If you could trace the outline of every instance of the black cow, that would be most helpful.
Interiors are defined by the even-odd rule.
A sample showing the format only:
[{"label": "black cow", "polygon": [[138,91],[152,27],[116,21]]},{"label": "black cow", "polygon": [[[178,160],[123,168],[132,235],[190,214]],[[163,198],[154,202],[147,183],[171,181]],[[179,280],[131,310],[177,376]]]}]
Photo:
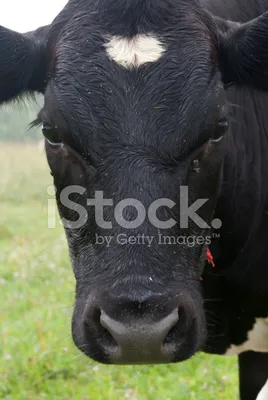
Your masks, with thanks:
[{"label": "black cow", "polygon": [[[268,67],[268,1],[232,1],[162,0],[71,0],[51,25],[23,35],[0,27],[0,102],[5,102],[27,93],[40,92],[45,94],[45,104],[38,117],[43,126],[48,160],[56,186],[59,211],[64,221],[76,282],[76,298],[72,327],[74,341],[81,351],[99,362],[128,364],[177,362],[185,360],[200,350],[218,354],[239,353],[241,400],[267,399],[268,351],[268,199],[268,117],[267,113]],[[217,268],[205,261],[209,244]]]}]

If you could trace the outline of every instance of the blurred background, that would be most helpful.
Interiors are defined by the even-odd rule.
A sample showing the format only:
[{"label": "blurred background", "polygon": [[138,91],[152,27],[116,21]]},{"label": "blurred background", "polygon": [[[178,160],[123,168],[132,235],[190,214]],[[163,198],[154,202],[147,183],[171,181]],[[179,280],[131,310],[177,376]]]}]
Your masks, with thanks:
[{"label": "blurred background", "polygon": [[[47,201],[52,198],[46,191],[52,183],[45,157],[41,133],[41,129],[28,130],[28,124],[35,118],[43,102],[42,96],[37,96],[34,100],[25,99],[23,102],[6,105],[0,109],[0,399],[21,400],[68,400],[72,399],[117,400],[231,400],[238,399],[236,359],[211,356],[199,354],[190,361],[179,365],[140,367],[117,367],[103,366],[90,361],[77,351],[71,341],[71,317],[75,283],[72,274],[64,233],[59,223],[55,229],[47,229]],[[0,24],[21,32],[28,31],[50,22],[67,2],[63,0],[10,0],[6,3],[2,0],[0,7]]]}]

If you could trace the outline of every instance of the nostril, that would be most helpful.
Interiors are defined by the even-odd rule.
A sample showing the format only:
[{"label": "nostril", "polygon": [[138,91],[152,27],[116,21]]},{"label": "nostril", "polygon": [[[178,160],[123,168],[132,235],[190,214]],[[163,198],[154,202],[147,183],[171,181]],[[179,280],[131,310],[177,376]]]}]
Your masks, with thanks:
[{"label": "nostril", "polygon": [[94,308],[87,317],[87,318],[84,323],[85,325],[86,331],[89,338],[94,337],[97,342],[104,348],[106,347],[110,349],[114,348],[118,348],[118,346],[116,341],[109,331],[109,330],[104,327],[101,322],[101,310],[98,308]]},{"label": "nostril", "polygon": [[178,316],[177,321],[171,328],[167,334],[163,342],[163,346],[173,344],[178,341],[178,337],[182,341],[183,341],[188,330],[187,327],[187,319],[186,310],[182,307],[178,309]]},{"label": "nostril", "polygon": [[165,338],[163,342],[163,346],[169,345],[173,344],[176,340],[176,338],[178,330],[178,324],[180,323],[178,323],[172,327]]},{"label": "nostril", "polygon": [[112,348],[117,349],[118,347],[118,345],[116,341],[109,331],[105,328],[103,326],[100,330],[100,335],[98,339],[99,343],[104,347],[106,347],[110,349]]},{"label": "nostril", "polygon": [[101,311],[97,308],[90,308],[88,311],[87,309],[84,318],[84,324],[86,331],[86,332],[90,332],[93,336],[94,335],[98,334],[98,331],[100,324]]},{"label": "nostril", "polygon": [[114,349],[118,349],[119,348],[118,344],[116,340],[110,331],[105,325],[103,322],[102,317],[102,313],[100,313],[100,317],[99,322],[100,326],[99,331],[99,337],[98,341],[101,342],[99,343],[105,347],[109,347],[109,349],[114,348]]}]

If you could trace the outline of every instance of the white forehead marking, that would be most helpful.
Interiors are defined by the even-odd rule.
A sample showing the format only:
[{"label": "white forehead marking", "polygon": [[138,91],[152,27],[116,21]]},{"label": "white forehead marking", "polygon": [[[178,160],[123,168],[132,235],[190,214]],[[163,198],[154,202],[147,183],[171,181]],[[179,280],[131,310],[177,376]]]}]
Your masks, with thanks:
[{"label": "white forehead marking", "polygon": [[249,351],[264,352],[268,352],[268,318],[264,319],[258,319],[257,318],[252,330],[248,332],[248,338],[245,342],[238,346],[233,345],[227,350],[226,355],[237,355],[243,353],[241,352]]},{"label": "white forehead marking", "polygon": [[149,35],[141,34],[131,38],[122,37],[118,36],[110,37],[108,43],[105,44],[106,50],[108,55],[112,60],[126,68],[132,69],[130,68],[138,67],[146,63],[151,63],[155,62],[160,59],[165,51],[163,44],[153,35]]},{"label": "white forehead marking", "polygon": [[267,382],[265,386],[263,387],[256,400],[267,400],[268,398],[268,379]]}]

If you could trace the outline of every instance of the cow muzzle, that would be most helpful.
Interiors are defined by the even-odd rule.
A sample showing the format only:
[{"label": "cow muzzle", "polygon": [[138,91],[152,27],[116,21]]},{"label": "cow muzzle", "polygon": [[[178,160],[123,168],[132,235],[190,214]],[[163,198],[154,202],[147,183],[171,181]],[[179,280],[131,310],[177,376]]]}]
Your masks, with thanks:
[{"label": "cow muzzle", "polygon": [[124,324],[113,319],[103,312],[101,315],[100,322],[103,328],[109,332],[116,346],[107,346],[106,350],[110,355],[111,362],[117,364],[140,364],[163,363],[167,363],[171,361],[173,350],[174,350],[172,345],[164,343],[165,339],[170,331],[179,321],[178,310],[174,309],[169,315],[157,322],[151,322],[137,319]]},{"label": "cow muzzle", "polygon": [[91,358],[102,363],[115,364],[156,364],[182,361],[190,357],[203,345],[206,335],[205,322],[202,310],[198,312],[192,301],[184,295],[167,296],[159,294],[135,295],[130,293],[126,295],[115,295],[108,294],[99,299],[95,296],[90,296],[84,304],[77,302],[74,312],[73,323],[73,338],[78,348]]}]

